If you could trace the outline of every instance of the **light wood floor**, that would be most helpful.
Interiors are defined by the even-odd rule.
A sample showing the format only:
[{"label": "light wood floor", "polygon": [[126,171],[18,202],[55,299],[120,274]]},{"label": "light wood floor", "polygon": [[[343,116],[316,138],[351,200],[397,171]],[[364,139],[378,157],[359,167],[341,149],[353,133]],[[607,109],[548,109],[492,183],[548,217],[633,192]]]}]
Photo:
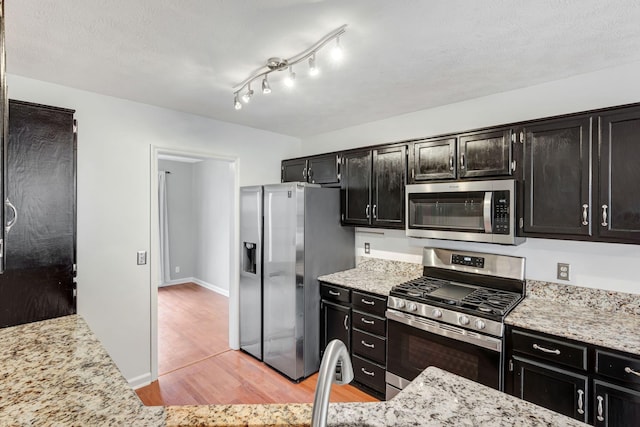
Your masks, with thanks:
[{"label": "light wood floor", "polygon": [[[228,299],[207,289],[191,283],[160,288],[158,294],[158,314],[159,380],[136,391],[145,405],[229,404],[249,403],[312,403],[317,379],[316,374],[296,384],[259,361],[240,351],[231,350],[228,346]],[[334,386],[332,387],[331,402],[369,402],[378,400],[351,386]]]}]

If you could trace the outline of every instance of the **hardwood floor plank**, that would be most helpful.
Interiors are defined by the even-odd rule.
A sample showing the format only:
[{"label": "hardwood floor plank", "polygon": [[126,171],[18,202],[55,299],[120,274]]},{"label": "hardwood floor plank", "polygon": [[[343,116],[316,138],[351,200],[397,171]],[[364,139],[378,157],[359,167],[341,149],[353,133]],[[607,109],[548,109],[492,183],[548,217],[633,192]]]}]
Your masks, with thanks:
[{"label": "hardwood floor plank", "polygon": [[[228,298],[194,284],[186,284],[161,288],[158,295],[159,329],[159,363],[162,367],[157,381],[136,391],[144,405],[244,404],[293,403],[312,403],[317,379],[317,373],[297,384],[244,352],[228,349]],[[333,385],[330,401],[335,402],[373,402],[378,400],[351,386],[339,386]]]}]

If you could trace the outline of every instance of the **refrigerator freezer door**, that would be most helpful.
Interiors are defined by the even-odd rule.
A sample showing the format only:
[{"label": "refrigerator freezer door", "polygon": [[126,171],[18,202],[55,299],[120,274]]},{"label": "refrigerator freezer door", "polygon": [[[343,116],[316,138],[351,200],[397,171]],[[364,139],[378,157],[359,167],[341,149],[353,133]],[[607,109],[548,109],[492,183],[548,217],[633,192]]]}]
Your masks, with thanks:
[{"label": "refrigerator freezer door", "polygon": [[240,272],[239,286],[240,338],[240,348],[262,361],[262,214],[262,199],[263,195],[262,186],[242,187],[240,191]]},{"label": "refrigerator freezer door", "polygon": [[303,353],[304,321],[303,281],[304,255],[304,187],[293,183],[268,186],[264,186],[264,293],[263,340],[264,362],[296,381],[304,375]]}]

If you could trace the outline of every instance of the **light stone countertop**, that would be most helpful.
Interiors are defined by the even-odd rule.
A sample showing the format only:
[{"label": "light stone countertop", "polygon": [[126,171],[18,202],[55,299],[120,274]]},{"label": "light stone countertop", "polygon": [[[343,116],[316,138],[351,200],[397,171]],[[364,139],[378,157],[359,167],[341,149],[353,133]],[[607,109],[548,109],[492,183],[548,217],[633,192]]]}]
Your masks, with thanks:
[{"label": "light stone countertop", "polygon": [[318,277],[319,281],[346,287],[357,290],[361,290],[382,296],[387,297],[392,287],[399,284],[413,279],[422,276],[423,266],[420,264],[384,260],[373,258],[360,258],[356,268]]},{"label": "light stone countertop", "polygon": [[640,295],[586,288],[576,286],[534,281],[527,281],[527,296],[505,319],[506,324],[600,346],[633,354],[640,356]]},{"label": "light stone countertop", "polygon": [[[81,317],[74,315],[0,330],[0,425],[25,426],[53,425],[60,426],[120,426],[124,425],[157,426],[217,426],[310,425],[311,404],[231,405],[145,407],[120,373],[111,359]],[[370,403],[336,403],[329,406],[329,425],[363,425],[382,426],[404,425],[508,426],[551,425],[580,426],[578,422],[516,398],[435,368],[428,368],[395,398],[388,402]]]}]

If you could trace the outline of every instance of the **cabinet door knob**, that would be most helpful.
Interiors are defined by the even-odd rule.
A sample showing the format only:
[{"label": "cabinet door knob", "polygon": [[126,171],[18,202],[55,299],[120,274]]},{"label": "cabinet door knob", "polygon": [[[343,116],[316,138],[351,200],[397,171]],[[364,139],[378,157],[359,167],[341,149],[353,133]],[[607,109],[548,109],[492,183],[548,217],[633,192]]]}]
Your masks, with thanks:
[{"label": "cabinet door knob", "polygon": [[452,171],[454,170],[454,158],[453,154],[451,154],[449,160],[449,170]]},{"label": "cabinet door knob", "polygon": [[465,155],[463,152],[460,157],[460,169],[465,169]]},{"label": "cabinet door knob", "polygon": [[345,330],[349,331],[348,330],[349,328],[348,325],[349,315],[347,314],[346,313],[344,320],[344,326]]},{"label": "cabinet door knob", "polygon": [[589,205],[587,204],[583,204],[582,207],[582,225],[586,226],[587,225],[589,224],[588,219],[588,211]]},{"label": "cabinet door knob", "polygon": [[608,206],[605,204],[603,204],[602,207],[602,221],[601,225],[604,227],[607,227],[608,225],[608,216],[607,212]]},{"label": "cabinet door knob", "polygon": [[306,181],[307,175],[307,170],[305,167],[302,172],[302,177],[304,181]]},{"label": "cabinet door knob", "polygon": [[367,219],[370,218],[370,212],[369,214],[370,209],[370,205],[368,203],[365,210],[366,217]]},{"label": "cabinet door knob", "polygon": [[377,206],[378,205],[374,204],[372,210],[372,215],[375,220],[377,217]]},{"label": "cabinet door knob", "polygon": [[7,222],[5,228],[5,232],[8,233],[15,224],[18,218],[18,215],[16,207],[11,203],[8,197],[7,197],[5,201],[5,206],[9,208],[13,211],[13,218]]}]

